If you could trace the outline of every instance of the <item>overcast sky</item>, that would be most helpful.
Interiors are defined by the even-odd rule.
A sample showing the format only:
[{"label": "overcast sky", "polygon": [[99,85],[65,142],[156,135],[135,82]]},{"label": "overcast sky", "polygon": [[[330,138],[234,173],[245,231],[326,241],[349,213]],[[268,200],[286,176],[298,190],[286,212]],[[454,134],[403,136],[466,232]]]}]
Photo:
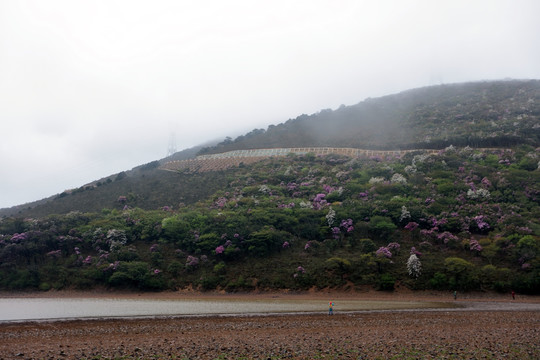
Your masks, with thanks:
[{"label": "overcast sky", "polygon": [[391,94],[412,88],[445,83],[508,78],[540,78],[540,0],[395,1],[285,0],[260,1],[252,0],[144,1],[0,0],[0,208],[37,200],[166,156],[170,139],[174,135],[178,150],[228,136],[235,137],[243,133],[323,109],[355,104],[367,98]]}]

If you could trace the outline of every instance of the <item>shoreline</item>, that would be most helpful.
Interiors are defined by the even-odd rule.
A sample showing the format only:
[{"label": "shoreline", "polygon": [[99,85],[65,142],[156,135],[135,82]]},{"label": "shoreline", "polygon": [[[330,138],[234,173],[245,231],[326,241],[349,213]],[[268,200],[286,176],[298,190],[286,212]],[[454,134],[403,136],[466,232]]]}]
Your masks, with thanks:
[{"label": "shoreline", "polygon": [[[68,324],[74,322],[79,323],[83,322],[104,323],[114,321],[155,321],[201,319],[212,320],[220,319],[235,318],[247,319],[254,318],[273,318],[288,317],[292,316],[296,317],[327,316],[327,311],[284,311],[282,312],[257,312],[235,313],[208,313],[165,315],[144,315],[122,316],[111,316],[51,318],[20,320],[0,320],[0,326],[5,325],[52,324]],[[372,314],[415,313],[438,313],[465,312],[540,312],[540,307],[532,303],[520,303],[524,306],[513,306],[509,304],[506,306],[489,306],[489,302],[479,302],[472,306],[471,303],[444,303],[442,302],[437,305],[442,305],[447,304],[453,306],[445,306],[423,307],[376,309],[350,310],[334,310],[334,315],[349,316]]]},{"label": "shoreline", "polygon": [[[323,316],[327,315],[326,310],[308,310],[304,311],[241,312],[221,313],[197,313],[142,315],[97,316],[54,318],[30,319],[0,320],[0,326],[5,325],[52,324],[56,323],[63,324],[86,322],[96,322],[127,321],[154,321],[204,319],[211,321],[219,319],[236,318],[242,319],[261,318],[300,317]],[[424,301],[411,302],[411,307],[379,307],[360,309],[334,309],[334,313],[343,316],[355,316],[371,314],[425,313],[443,313],[448,314],[454,312],[458,313],[475,312],[479,313],[484,312],[525,312],[540,313],[540,303],[529,302],[472,301],[461,301],[449,302],[425,301],[432,305],[422,306],[414,306]],[[365,302],[376,302],[376,300],[365,300]],[[384,301],[390,304],[393,301]]]},{"label": "shoreline", "polygon": [[540,320],[540,296],[517,296],[513,301],[510,294],[482,293],[459,293],[456,301],[451,292],[396,292],[388,293],[375,291],[355,292],[310,291],[306,292],[262,292],[234,293],[183,291],[154,293],[94,291],[51,291],[47,292],[0,293],[0,298],[99,299],[152,300],[189,300],[262,301],[266,300],[340,302],[352,301],[381,302],[433,302],[459,307],[361,310],[349,311],[336,309],[331,317],[323,310],[314,312],[252,313],[147,316],[139,317],[46,319],[41,321],[0,322],[0,359],[24,358],[29,359],[59,358],[66,359],[191,359],[299,359],[303,360],[348,358],[357,359],[416,358],[429,359],[452,358],[502,358],[519,360],[540,358],[540,345],[537,337]]},{"label": "shoreline", "polygon": [[189,299],[218,300],[222,299],[233,300],[284,299],[313,300],[360,300],[409,301],[430,301],[443,302],[466,301],[497,302],[517,302],[540,303],[540,296],[515,294],[517,299],[513,300],[510,294],[506,294],[486,292],[477,292],[459,293],[455,301],[452,292],[440,291],[398,291],[388,292],[372,290],[349,292],[324,290],[294,291],[260,291],[228,293],[221,291],[202,292],[188,289],[187,290],[156,292],[116,291],[99,290],[91,291],[66,290],[39,292],[41,291],[15,292],[0,291],[0,298],[54,298],[65,299],[72,298],[77,299],[81,298],[96,299],[134,299],[157,300],[172,300]]}]

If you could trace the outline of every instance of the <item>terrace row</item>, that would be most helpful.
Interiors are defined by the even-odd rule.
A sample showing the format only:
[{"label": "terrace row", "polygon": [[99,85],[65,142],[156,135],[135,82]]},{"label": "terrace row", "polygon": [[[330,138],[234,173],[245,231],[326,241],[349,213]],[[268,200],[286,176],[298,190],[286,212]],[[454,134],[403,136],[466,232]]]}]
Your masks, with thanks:
[{"label": "terrace row", "polygon": [[243,164],[250,164],[272,156],[284,156],[291,154],[304,155],[310,153],[317,155],[339,154],[354,157],[380,157],[384,158],[391,157],[398,157],[406,153],[416,151],[421,151],[427,153],[437,154],[440,150],[372,150],[349,148],[315,147],[307,147],[305,148],[282,148],[262,149],[236,150],[223,153],[197,156],[195,159],[172,161],[163,164],[159,169],[171,171],[179,171],[200,172],[224,170],[233,167],[237,167]]}]

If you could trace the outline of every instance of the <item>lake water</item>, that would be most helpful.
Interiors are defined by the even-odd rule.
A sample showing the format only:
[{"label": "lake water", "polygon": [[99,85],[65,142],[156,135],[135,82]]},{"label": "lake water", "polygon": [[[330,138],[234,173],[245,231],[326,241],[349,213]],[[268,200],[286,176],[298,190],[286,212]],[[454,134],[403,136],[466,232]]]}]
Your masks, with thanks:
[{"label": "lake water", "polygon": [[[0,322],[65,319],[132,317],[148,317],[171,316],[233,314],[281,313],[290,312],[319,312],[324,313],[328,311],[328,302],[320,300],[291,300],[287,299],[241,300],[222,299],[218,300],[206,300],[181,299],[175,300],[119,299],[110,298],[102,299],[76,298],[0,298]],[[407,309],[438,306],[432,303],[394,301],[390,302],[350,300],[335,301],[334,311],[382,310],[387,309]]]}]

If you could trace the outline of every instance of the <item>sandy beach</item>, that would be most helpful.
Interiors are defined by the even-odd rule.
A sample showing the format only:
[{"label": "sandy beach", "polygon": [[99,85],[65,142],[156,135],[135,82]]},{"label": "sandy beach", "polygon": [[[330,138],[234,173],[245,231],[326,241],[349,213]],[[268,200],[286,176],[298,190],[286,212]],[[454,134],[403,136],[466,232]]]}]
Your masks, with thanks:
[{"label": "sandy beach", "polygon": [[[540,359],[540,299],[536,297],[519,297],[513,301],[506,296],[478,294],[470,294],[456,300],[457,308],[437,309],[340,312],[337,305],[335,315],[330,316],[325,313],[217,316],[190,316],[132,319],[81,320],[14,323],[0,324],[0,359],[287,359],[462,359]],[[421,293],[393,294],[374,292],[347,294],[332,293],[276,294],[204,294],[175,292],[155,294],[114,294],[114,296],[163,298],[194,297],[200,296],[218,298],[260,298],[333,299],[339,305],[339,299],[350,299],[432,301],[453,301],[448,294]],[[111,294],[64,293],[28,294],[23,296],[111,296]]]}]

